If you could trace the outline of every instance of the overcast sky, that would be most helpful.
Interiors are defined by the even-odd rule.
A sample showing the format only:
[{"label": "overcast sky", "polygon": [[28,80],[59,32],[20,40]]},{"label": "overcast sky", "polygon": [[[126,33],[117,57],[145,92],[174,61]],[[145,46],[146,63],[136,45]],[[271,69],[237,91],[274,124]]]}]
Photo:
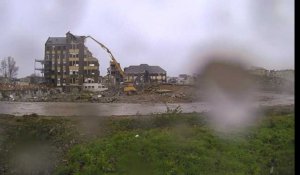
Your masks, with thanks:
[{"label": "overcast sky", "polygon": [[[0,0],[0,16],[1,26],[0,59],[11,55],[15,58],[19,67],[19,78],[34,73],[34,59],[44,59],[44,44],[49,36],[64,36],[69,31],[77,35],[92,35],[110,49],[123,68],[130,65],[138,65],[145,62],[151,65],[159,65],[167,71],[168,75],[175,76],[181,73],[192,73],[191,65],[204,64],[205,60],[199,59],[194,60],[195,55],[201,54],[203,47],[207,46],[213,42],[217,42],[221,46],[236,45],[260,56],[245,61],[253,65],[260,66],[270,69],[279,69],[294,68],[294,0],[192,0],[188,1],[180,0],[150,0],[146,1],[130,0],[31,0],[24,1],[19,0]],[[96,57],[100,60],[100,74],[106,74],[106,69],[109,64],[109,56],[92,41],[88,41],[87,45]]]}]

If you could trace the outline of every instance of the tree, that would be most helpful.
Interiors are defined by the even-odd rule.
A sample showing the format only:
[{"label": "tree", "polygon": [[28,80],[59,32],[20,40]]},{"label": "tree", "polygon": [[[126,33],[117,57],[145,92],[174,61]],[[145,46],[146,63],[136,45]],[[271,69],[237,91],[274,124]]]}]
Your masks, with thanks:
[{"label": "tree", "polygon": [[17,75],[18,69],[19,69],[17,65],[16,67],[16,63],[13,57],[10,56],[6,58],[1,61],[1,67],[0,69],[3,76],[10,79],[15,78]]},{"label": "tree", "polygon": [[15,78],[17,75],[18,69],[19,69],[17,65],[16,67],[16,63],[14,59],[14,58],[9,56],[7,59],[8,71],[8,76],[11,80],[11,78]]},{"label": "tree", "polygon": [[7,64],[6,59],[2,59],[4,60],[1,60],[1,64],[0,71],[3,77],[7,78]]}]

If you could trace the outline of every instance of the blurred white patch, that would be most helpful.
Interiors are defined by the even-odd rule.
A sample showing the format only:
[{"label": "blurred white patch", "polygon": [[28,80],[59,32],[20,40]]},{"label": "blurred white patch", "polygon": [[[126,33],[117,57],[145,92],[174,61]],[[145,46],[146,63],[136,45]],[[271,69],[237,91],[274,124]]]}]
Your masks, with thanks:
[{"label": "blurred white patch", "polygon": [[248,126],[253,123],[255,116],[256,110],[252,104],[252,100],[249,96],[245,95],[244,97],[238,99],[221,90],[220,88],[213,88],[206,92],[208,101],[211,103],[212,107],[210,114],[210,122],[211,126],[218,131],[223,132],[227,132],[240,131],[244,129]]},{"label": "blurred white patch", "polygon": [[203,94],[203,98],[209,102],[212,107],[209,113],[209,120],[210,124],[216,131],[225,133],[244,130],[255,121],[256,113],[257,108],[253,105],[255,102],[253,94],[255,87],[245,67],[247,67],[239,62],[234,62],[229,58],[236,57],[241,57],[241,55],[221,54],[218,53],[217,55],[211,54],[207,56],[211,60],[199,73],[199,79],[198,83],[199,91]]},{"label": "blurred white patch", "polygon": [[31,143],[29,144],[19,145],[20,147],[12,156],[10,160],[10,170],[12,174],[29,175],[39,175],[41,174],[50,175],[54,169],[58,159],[57,158],[56,149],[46,144],[35,143]]}]

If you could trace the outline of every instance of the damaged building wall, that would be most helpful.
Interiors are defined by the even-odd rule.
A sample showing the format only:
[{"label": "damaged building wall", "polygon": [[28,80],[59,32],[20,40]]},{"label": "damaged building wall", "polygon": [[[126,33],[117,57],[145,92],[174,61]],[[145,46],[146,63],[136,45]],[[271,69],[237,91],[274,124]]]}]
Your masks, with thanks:
[{"label": "damaged building wall", "polygon": [[65,37],[49,37],[45,45],[45,61],[44,65],[45,79],[48,84],[55,86],[81,86],[85,82],[98,82],[99,74],[99,61],[92,54],[84,44],[85,36],[77,36],[72,34],[68,32]]},{"label": "damaged building wall", "polygon": [[[110,67],[108,69],[109,78],[109,82],[113,84],[111,85],[119,85],[121,81],[122,83],[123,81],[124,75],[122,73],[118,68],[119,67],[120,69],[120,63],[115,63],[117,62],[110,61]],[[117,64],[119,65],[116,65]]]}]

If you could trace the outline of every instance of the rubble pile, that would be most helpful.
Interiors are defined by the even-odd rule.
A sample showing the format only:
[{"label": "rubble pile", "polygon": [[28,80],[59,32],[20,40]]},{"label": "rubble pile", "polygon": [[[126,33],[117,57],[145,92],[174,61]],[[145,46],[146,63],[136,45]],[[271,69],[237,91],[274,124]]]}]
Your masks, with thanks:
[{"label": "rubble pile", "polygon": [[9,91],[22,90],[20,91],[25,90],[37,90],[42,89],[44,90],[49,89],[47,86],[43,85],[36,85],[32,84],[26,85],[13,84],[9,83],[0,83],[0,91]]},{"label": "rubble pile", "polygon": [[[98,92],[93,92],[75,89],[65,93],[61,88],[50,88],[40,85],[34,85],[24,86],[9,84],[0,84],[0,101],[9,101],[32,102],[80,102],[103,103],[167,103],[178,103],[202,101],[204,95],[201,89],[201,84],[197,86],[169,84],[154,84],[143,87],[137,94],[132,95],[128,95],[124,93],[121,87],[115,88],[110,88],[109,90]],[[283,92],[294,93],[294,82],[275,77],[254,76],[254,82],[262,92]]]}]

